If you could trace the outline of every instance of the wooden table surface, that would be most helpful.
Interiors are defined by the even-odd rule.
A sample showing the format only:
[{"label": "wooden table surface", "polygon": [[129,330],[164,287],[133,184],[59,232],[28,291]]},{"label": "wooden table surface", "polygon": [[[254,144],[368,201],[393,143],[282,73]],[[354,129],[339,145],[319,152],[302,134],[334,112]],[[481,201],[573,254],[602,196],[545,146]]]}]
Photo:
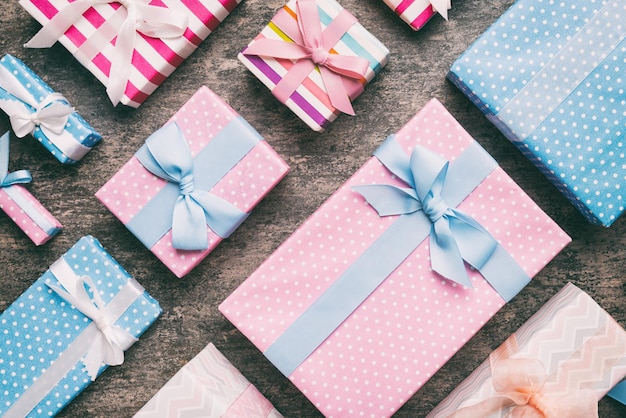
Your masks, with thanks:
[{"label": "wooden table surface", "polygon": [[[13,0],[7,0],[0,10],[0,52],[19,57],[56,90],[63,93],[105,139],[74,166],[63,166],[30,136],[19,140],[12,136],[10,170],[29,169],[35,179],[28,188],[64,226],[62,233],[46,244],[37,248],[2,212],[0,218],[0,312],[34,282],[52,263],[83,235],[92,234],[160,302],[164,313],[127,353],[124,365],[108,369],[59,415],[66,417],[128,417],[137,411],[156,391],[209,342],[213,342],[232,363],[287,417],[317,417],[320,412],[247,341],[218,311],[217,306],[338,187],[365,162],[386,136],[400,129],[430,98],[437,97],[518,184],[572,237],[573,242],[546,267],[397,412],[398,417],[424,416],[496,348],[569,280],[587,292],[622,325],[626,325],[624,268],[626,255],[626,218],[622,217],[610,229],[590,225],[445,77],[450,64],[499,16],[512,4],[512,0],[455,0],[447,22],[437,16],[418,32],[413,32],[380,0],[340,0],[342,4],[391,50],[390,62],[354,103],[356,116],[341,115],[323,135],[312,131],[275,98],[236,58],[237,52],[255,36],[283,4],[283,0],[244,0],[219,28],[173,73],[139,109],[112,106],[105,95],[104,87],[59,44],[48,50],[29,50],[21,46],[41,27]],[[203,84],[215,91],[258,130],[292,168],[290,174],[258,205],[246,222],[182,280],[174,277],[93,195],[128,160],[151,132],[157,129]],[[600,417],[626,416],[626,408],[607,398],[599,402]],[[0,134],[9,129],[8,118],[0,114]]]}]

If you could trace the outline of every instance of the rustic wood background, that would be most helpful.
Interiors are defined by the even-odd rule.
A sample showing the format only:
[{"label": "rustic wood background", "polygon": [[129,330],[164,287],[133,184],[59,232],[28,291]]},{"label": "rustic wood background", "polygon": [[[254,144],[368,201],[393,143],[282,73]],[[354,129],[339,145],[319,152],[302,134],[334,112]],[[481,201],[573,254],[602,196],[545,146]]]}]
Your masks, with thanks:
[{"label": "rustic wood background", "polygon": [[[380,0],[340,0],[359,20],[391,50],[390,63],[355,102],[356,117],[341,115],[324,134],[313,133],[236,60],[237,52],[255,36],[283,4],[284,0],[245,0],[138,110],[110,105],[102,85],[59,44],[48,50],[28,50],[21,46],[41,27],[14,0],[3,1],[0,11],[0,53],[13,53],[66,97],[105,139],[75,166],[63,166],[29,136],[19,140],[12,136],[10,170],[29,169],[35,179],[28,189],[63,223],[64,230],[50,242],[38,248],[0,211],[0,308],[1,312],[81,236],[91,233],[162,304],[163,315],[127,353],[124,365],[109,369],[62,412],[61,417],[128,417],[137,411],[168,379],[211,340],[237,368],[288,417],[320,417],[314,406],[285,378],[218,311],[217,306],[344,181],[364,163],[387,135],[396,131],[431,98],[436,96],[517,182],[573,238],[573,242],[533,279],[530,285],[500,312],[397,413],[398,418],[424,416],[548,299],[569,280],[587,292],[622,324],[626,326],[624,269],[626,254],[626,218],[619,219],[610,229],[589,225],[540,173],[511,145],[445,77],[450,64],[499,16],[512,4],[512,0],[455,0],[447,22],[437,16],[420,32],[413,32]],[[184,279],[176,279],[93,195],[131,156],[149,134],[158,129],[203,83],[216,92],[253,125],[291,166],[291,172],[264,200],[242,226]],[[626,416],[626,408],[606,397],[599,404],[601,417]],[[0,114],[0,134],[9,129],[8,118]]]}]

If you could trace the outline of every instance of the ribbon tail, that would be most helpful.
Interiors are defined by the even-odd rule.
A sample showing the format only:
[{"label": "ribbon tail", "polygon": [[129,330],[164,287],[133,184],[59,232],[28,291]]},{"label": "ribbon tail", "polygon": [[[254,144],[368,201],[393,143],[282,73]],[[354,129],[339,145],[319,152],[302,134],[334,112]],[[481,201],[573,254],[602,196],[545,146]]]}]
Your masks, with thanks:
[{"label": "ribbon tail", "polygon": [[329,54],[325,64],[326,67],[338,74],[357,80],[359,80],[365,77],[369,68],[369,61],[362,57],[333,54]]},{"label": "ribbon tail", "polygon": [[49,48],[91,7],[95,4],[100,3],[96,0],[90,1],[85,0],[83,1],[81,0],[70,3],[62,9],[37,32],[24,46],[27,48]]},{"label": "ribbon tail", "polygon": [[92,381],[95,380],[102,365],[104,355],[103,351],[108,343],[102,332],[97,332],[90,346],[83,359],[83,363],[88,374]]},{"label": "ribbon tail", "polygon": [[191,197],[198,202],[203,207],[205,214],[205,224],[209,226],[216,234],[222,238],[226,238],[231,235],[248,216],[249,214],[241,210],[229,202],[211,193],[205,192],[194,192]]},{"label": "ribbon tail", "polygon": [[179,196],[173,211],[172,226],[172,244],[174,248],[181,250],[206,250],[208,247],[208,237],[206,220],[203,207],[196,202],[188,195],[184,196]]},{"label": "ribbon tail", "polygon": [[450,229],[449,222],[446,218],[449,215],[445,215],[434,223],[431,228],[430,241],[430,252],[432,268],[437,273],[446,278],[464,286],[471,288],[473,287],[467,273],[466,268],[459,249]]},{"label": "ribbon tail", "polygon": [[114,54],[111,59],[111,64],[106,91],[111,102],[115,107],[122,100],[130,74],[135,41],[137,34],[134,24],[134,16],[129,15],[122,26],[116,39],[115,50]]},{"label": "ribbon tail", "polygon": [[352,186],[352,190],[364,197],[369,204],[378,212],[379,216],[386,216],[406,214],[415,212],[422,209],[422,204],[417,198],[415,191],[410,188],[402,188],[390,185],[383,184],[377,185]]},{"label": "ribbon tail", "polygon": [[451,7],[451,1],[449,0],[430,0],[433,9],[438,13],[446,20],[448,20],[448,11]]},{"label": "ribbon tail", "polygon": [[498,242],[479,224],[475,220],[459,211],[451,209],[453,216],[448,217],[450,228],[454,236],[461,255],[464,260],[479,271],[488,261],[498,246]]},{"label": "ribbon tail", "polygon": [[340,75],[333,72],[329,69],[320,65],[319,69],[327,92],[331,103],[334,108],[344,113],[354,116],[355,114],[354,110],[351,104],[350,98],[347,92],[346,92]]}]

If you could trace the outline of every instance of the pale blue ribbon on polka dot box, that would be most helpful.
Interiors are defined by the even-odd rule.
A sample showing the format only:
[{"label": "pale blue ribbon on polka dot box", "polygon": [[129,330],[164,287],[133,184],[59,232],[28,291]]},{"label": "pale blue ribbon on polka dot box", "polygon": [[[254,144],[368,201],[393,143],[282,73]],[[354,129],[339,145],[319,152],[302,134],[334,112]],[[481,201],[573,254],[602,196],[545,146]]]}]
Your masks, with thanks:
[{"label": "pale blue ribbon on polka dot box", "polygon": [[625,158],[626,146],[626,0],[518,0],[454,62],[448,76],[481,110],[556,186],[591,223],[610,226],[624,210],[626,170]]},{"label": "pale blue ribbon on polka dot box", "polygon": [[[91,331],[104,325],[94,326],[94,322],[53,291],[51,287],[67,287],[67,280],[60,280],[52,273],[69,269],[77,276],[89,276],[100,294],[106,311],[115,312],[117,331],[128,333],[128,339],[134,341],[154,322],[161,312],[159,304],[108,254],[97,240],[90,236],[84,236],[73,246],[47,271],[0,315],[0,334],[3,341],[0,347],[0,378],[2,382],[0,393],[0,416],[16,416],[45,417],[55,415],[85,388],[97,376],[107,368],[104,364],[91,375],[85,366],[86,356],[76,346]],[[88,340],[95,340],[93,332]],[[57,270],[52,267],[64,266]]]},{"label": "pale blue ribbon on polka dot box", "polygon": [[[20,138],[30,132],[54,157],[64,164],[74,164],[84,156],[95,145],[102,139],[100,134],[79,115],[61,95],[57,93],[19,59],[7,54],[0,59],[0,108],[11,117],[11,121],[15,132]],[[70,110],[66,114],[66,119],[58,130],[47,125],[45,121],[46,112],[48,117],[59,112],[51,111],[54,106],[64,105]],[[31,125],[29,130],[22,132],[20,128],[24,128],[24,124]]]}]

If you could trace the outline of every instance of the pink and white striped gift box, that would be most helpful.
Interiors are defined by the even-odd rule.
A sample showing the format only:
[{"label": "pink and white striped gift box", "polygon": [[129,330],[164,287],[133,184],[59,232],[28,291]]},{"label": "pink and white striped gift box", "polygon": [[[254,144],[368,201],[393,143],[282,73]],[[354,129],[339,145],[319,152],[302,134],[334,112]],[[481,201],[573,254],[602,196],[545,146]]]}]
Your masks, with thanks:
[{"label": "pink and white striped gift box", "polygon": [[[139,33],[136,37],[132,59],[132,66],[124,94],[120,102],[131,107],[138,107],[199,45],[228,16],[241,0],[151,0],[148,4],[169,8],[174,13],[181,13],[188,16],[188,26],[182,36],[169,39],[155,39]],[[112,0],[110,4],[97,4],[86,11],[81,19],[68,29],[59,40],[76,58],[106,86],[109,82],[111,60],[116,47],[114,40],[127,15],[126,8]],[[49,21],[62,9],[74,1],[66,0],[20,0],[20,4],[37,20],[43,25]],[[93,50],[88,40],[106,36],[106,47],[100,50]]]},{"label": "pink and white striped gift box", "polygon": [[442,3],[436,7],[440,8],[439,13],[441,13],[446,20],[447,18],[447,10],[451,8],[450,0],[440,0],[436,1],[426,0],[383,0],[396,14],[414,30],[419,30],[433,17],[438,13],[437,9],[434,4]]}]

